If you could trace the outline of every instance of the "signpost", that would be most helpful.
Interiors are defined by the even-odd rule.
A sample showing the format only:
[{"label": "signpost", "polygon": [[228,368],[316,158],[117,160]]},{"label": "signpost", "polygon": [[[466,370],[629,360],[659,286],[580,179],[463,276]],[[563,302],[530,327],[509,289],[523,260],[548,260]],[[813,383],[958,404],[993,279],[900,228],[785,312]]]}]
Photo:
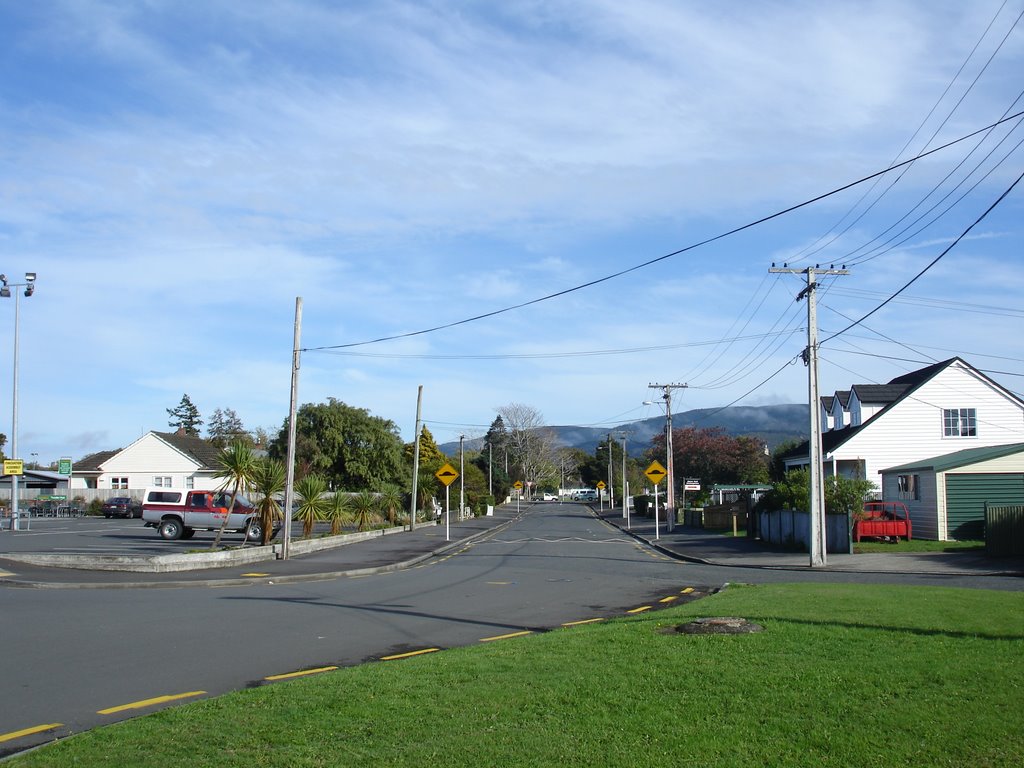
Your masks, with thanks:
[{"label": "signpost", "polygon": [[58,474],[68,476],[72,475],[72,459],[69,457],[64,457],[59,460],[58,465]]},{"label": "signpost", "polygon": [[681,505],[685,515],[686,502],[685,501],[687,491],[697,491],[701,490],[701,487],[699,478],[685,478],[683,486],[682,504]]},{"label": "signpost", "polygon": [[448,463],[447,463],[435,472],[435,477],[443,483],[445,487],[445,519],[446,541],[450,541],[450,518],[449,487],[459,476],[458,471]]},{"label": "signpost", "polygon": [[658,502],[658,486],[661,481],[667,474],[667,470],[656,460],[649,465],[644,474],[655,485],[655,536],[656,540],[660,538],[659,531]]},{"label": "signpost", "polygon": [[520,502],[522,495],[522,490],[524,486],[523,482],[518,480],[514,482],[513,486],[516,491],[517,501],[517,514],[519,513],[520,507]]},{"label": "signpost", "polygon": [[598,489],[600,501],[600,508],[603,512],[603,501],[604,497],[602,491],[607,487],[604,481],[597,481],[596,488]]}]

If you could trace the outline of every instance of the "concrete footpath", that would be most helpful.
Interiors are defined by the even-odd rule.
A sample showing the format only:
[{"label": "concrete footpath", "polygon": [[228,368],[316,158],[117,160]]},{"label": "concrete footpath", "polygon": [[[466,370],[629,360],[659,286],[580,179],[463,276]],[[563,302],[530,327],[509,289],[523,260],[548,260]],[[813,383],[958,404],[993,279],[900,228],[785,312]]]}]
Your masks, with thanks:
[{"label": "concrete footpath", "polygon": [[[656,536],[653,518],[630,516],[628,523],[619,508],[614,510],[595,508],[595,512],[601,519],[670,556],[693,562],[719,566],[811,571],[808,553],[782,550],[760,541],[677,524],[670,533],[663,518]],[[815,571],[873,573],[937,574],[967,576],[1024,576],[1024,558],[991,558],[976,550],[946,552],[886,552],[850,554],[827,553],[825,568],[814,568]]]},{"label": "concrete footpath", "polygon": [[[0,586],[39,588],[169,588],[206,585],[226,586],[259,583],[282,583],[374,574],[409,567],[432,558],[456,552],[472,541],[510,524],[519,516],[515,504],[496,507],[493,515],[450,522],[447,539],[445,525],[419,523],[414,530],[354,540],[350,543],[305,554],[292,555],[286,560],[268,559],[227,564],[219,567],[160,573],[89,569],[88,559],[81,559],[79,568],[49,567],[23,562],[0,555]],[[257,548],[247,547],[237,550],[242,555]]]}]

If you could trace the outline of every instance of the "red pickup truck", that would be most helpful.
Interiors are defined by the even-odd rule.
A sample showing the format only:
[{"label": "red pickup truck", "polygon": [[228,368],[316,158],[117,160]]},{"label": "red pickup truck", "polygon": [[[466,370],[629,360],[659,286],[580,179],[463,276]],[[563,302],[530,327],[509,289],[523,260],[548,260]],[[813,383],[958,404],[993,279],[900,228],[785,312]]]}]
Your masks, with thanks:
[{"label": "red pickup truck", "polygon": [[150,488],[145,493],[142,506],[142,517],[146,526],[156,528],[162,538],[169,540],[192,538],[196,530],[220,530],[227,516],[228,522],[225,530],[245,534],[249,541],[260,541],[262,537],[262,527],[256,511],[246,497],[238,494],[230,516],[227,508],[231,501],[231,493],[224,491],[198,490],[178,490],[163,488]]},{"label": "red pickup truck", "polygon": [[912,535],[912,525],[907,507],[903,502],[895,501],[876,501],[864,503],[863,511],[855,519],[853,533],[855,542],[860,542],[862,536],[888,538],[898,541],[901,537],[911,541]]}]

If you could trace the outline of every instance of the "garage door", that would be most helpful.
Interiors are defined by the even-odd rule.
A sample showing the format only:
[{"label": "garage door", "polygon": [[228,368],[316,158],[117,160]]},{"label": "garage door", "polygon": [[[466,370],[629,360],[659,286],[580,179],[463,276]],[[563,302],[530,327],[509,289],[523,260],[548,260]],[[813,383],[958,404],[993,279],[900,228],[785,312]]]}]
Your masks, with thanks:
[{"label": "garage door", "polygon": [[985,504],[1024,504],[1024,474],[946,474],[947,531],[950,538],[960,540],[984,540]]}]

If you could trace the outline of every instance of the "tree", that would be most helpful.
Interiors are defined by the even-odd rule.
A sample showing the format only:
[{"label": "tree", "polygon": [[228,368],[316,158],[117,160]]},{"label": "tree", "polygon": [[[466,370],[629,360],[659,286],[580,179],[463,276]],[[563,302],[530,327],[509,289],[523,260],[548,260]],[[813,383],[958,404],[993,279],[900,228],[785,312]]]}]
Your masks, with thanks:
[{"label": "tree", "polygon": [[216,549],[220,544],[221,539],[230,519],[230,513],[234,510],[235,502],[239,494],[252,480],[257,462],[251,448],[241,441],[236,441],[221,451],[217,458],[217,464],[218,468],[214,476],[225,481],[220,488],[224,490],[231,489],[231,497],[227,515],[217,532],[211,549]]},{"label": "tree", "polygon": [[303,538],[309,538],[312,534],[315,522],[321,518],[327,507],[324,497],[327,487],[326,481],[320,475],[312,474],[301,478],[295,482],[294,489],[299,501],[295,517],[303,523]]},{"label": "tree", "polygon": [[[386,483],[400,483],[407,477],[402,456],[402,444],[397,427],[392,421],[370,415],[367,410],[352,407],[330,397],[327,403],[305,404],[298,410],[296,421],[296,463],[308,472],[321,475],[335,488],[363,489],[374,488]],[[274,442],[268,447],[272,458],[284,459],[287,453],[287,419]]]},{"label": "tree", "polygon": [[517,402],[497,409],[508,431],[509,475],[535,486],[539,481],[558,476],[553,434],[545,425],[542,414],[535,408]]},{"label": "tree", "polygon": [[192,402],[187,393],[182,396],[180,403],[174,409],[166,409],[169,416],[169,426],[177,430],[183,430],[185,434],[196,437],[200,436],[199,427],[204,423],[200,416],[199,410]]},{"label": "tree", "polygon": [[[699,478],[703,486],[709,488],[715,484],[755,484],[768,482],[768,458],[760,441],[751,437],[731,437],[721,428],[701,428],[688,427],[673,430],[674,477],[677,487],[685,477]],[[665,436],[659,433],[652,441],[653,446],[646,457],[665,462]]]},{"label": "tree", "polygon": [[282,495],[285,489],[286,479],[285,467],[283,463],[267,458],[256,461],[249,487],[257,497],[254,501],[256,509],[260,519],[262,530],[262,545],[267,546],[272,538],[274,524],[283,517],[281,507],[277,501],[278,497]]},{"label": "tree", "polygon": [[336,491],[328,503],[325,514],[330,523],[330,534],[335,535],[340,534],[342,525],[348,522],[351,518],[351,498],[349,494],[341,491]]},{"label": "tree", "polygon": [[[870,498],[876,486],[868,480],[853,479],[842,476],[830,476],[823,479],[823,488],[826,514],[854,515],[863,508],[864,501]],[[809,507],[810,473],[805,467],[787,472],[782,480],[775,482],[765,502],[771,509],[790,509],[807,512]]]},{"label": "tree", "polygon": [[395,526],[398,512],[403,509],[404,505],[403,495],[400,489],[395,485],[389,484],[382,487],[378,493],[378,503],[382,511],[387,515],[390,525]]},{"label": "tree", "polygon": [[378,510],[378,501],[375,494],[369,491],[362,491],[353,498],[351,503],[352,507],[354,520],[359,531],[364,531],[370,529],[373,519],[373,514]]},{"label": "tree", "polygon": [[[444,465],[449,459],[438,447],[429,429],[425,425],[421,428],[419,452],[419,469],[417,485],[417,509],[425,510],[429,501],[437,496],[442,487],[434,473]],[[410,477],[415,447],[413,441],[404,445],[405,459]]]},{"label": "tree", "polygon": [[207,428],[207,440],[217,447],[222,448],[234,440],[241,440],[248,443],[253,443],[253,438],[245,429],[241,420],[233,409],[229,408],[222,409],[216,408],[211,416]]}]

